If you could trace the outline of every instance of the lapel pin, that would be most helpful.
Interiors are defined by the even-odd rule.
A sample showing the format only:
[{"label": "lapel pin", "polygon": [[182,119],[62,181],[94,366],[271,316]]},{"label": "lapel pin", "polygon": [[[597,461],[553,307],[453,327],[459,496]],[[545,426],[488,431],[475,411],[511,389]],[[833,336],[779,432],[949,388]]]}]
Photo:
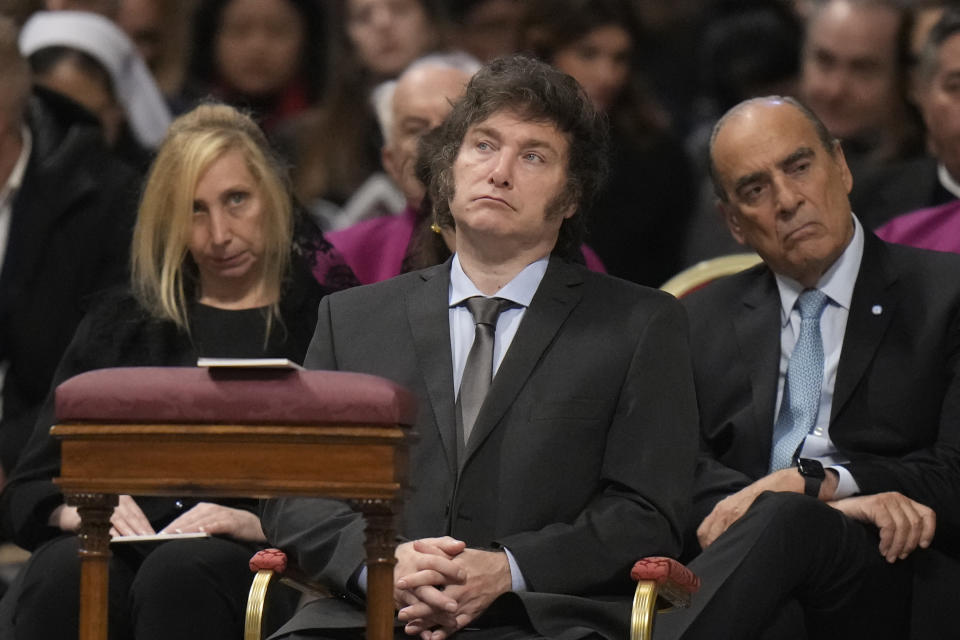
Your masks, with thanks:
[{"label": "lapel pin", "polygon": [[874,304],[871,309],[871,313],[876,316],[880,316],[883,311],[883,307],[878,304]]}]

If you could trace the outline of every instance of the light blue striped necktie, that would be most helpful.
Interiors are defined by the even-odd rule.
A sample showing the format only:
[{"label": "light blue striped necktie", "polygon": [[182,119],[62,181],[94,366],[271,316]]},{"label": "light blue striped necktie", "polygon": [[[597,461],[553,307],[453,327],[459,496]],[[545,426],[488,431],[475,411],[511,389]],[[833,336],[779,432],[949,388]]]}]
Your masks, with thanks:
[{"label": "light blue striped necktie", "polygon": [[824,356],[820,328],[820,318],[828,300],[826,294],[816,289],[807,289],[801,293],[796,304],[799,308],[801,316],[799,336],[789,360],[780,411],[774,429],[770,466],[770,472],[793,466],[795,455],[807,435],[815,426],[819,407],[824,365]]}]

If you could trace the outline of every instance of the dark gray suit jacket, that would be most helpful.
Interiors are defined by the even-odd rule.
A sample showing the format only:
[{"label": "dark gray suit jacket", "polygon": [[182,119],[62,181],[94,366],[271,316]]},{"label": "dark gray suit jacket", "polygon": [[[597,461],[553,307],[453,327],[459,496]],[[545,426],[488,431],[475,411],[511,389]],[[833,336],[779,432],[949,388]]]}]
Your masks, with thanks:
[{"label": "dark gray suit jacket", "polygon": [[[855,286],[838,369],[830,422],[830,436],[840,451],[852,461],[847,466],[864,495],[896,490],[936,510],[938,519],[937,539],[941,544],[955,537],[960,518],[960,256],[919,250],[885,243],[867,230],[863,259]],[[774,420],[780,350],[780,300],[772,271],[762,265],[716,282],[684,299],[691,327],[690,335],[701,424],[702,449],[695,486],[695,528],[717,501],[767,474]]]},{"label": "dark gray suit jacket", "polygon": [[[688,507],[696,446],[696,413],[684,315],[676,301],[664,294],[553,259],[500,367],[477,421],[463,461],[456,460],[455,407],[448,314],[449,263],[381,283],[333,294],[321,303],[318,324],[306,361],[307,367],[359,371],[384,376],[408,387],[419,397],[418,437],[410,453],[411,490],[405,502],[400,532],[409,539],[448,534],[481,548],[509,547],[531,590],[519,597],[538,632],[575,639],[596,628],[611,638],[626,634],[631,587],[628,570],[641,555],[677,555]],[[360,522],[340,504],[324,501],[284,500],[267,503],[263,525],[270,541],[288,550],[306,570],[342,590],[363,559]],[[341,601],[322,601],[301,612],[286,629],[362,625],[362,610]]]}]

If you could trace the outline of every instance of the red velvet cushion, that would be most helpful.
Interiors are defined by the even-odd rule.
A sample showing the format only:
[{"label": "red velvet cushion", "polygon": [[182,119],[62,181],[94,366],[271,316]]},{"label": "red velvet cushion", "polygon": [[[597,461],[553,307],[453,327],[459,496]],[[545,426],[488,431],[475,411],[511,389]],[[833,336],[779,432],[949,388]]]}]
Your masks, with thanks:
[{"label": "red velvet cushion", "polygon": [[58,422],[83,421],[155,423],[390,424],[412,424],[415,419],[415,399],[412,394],[393,382],[367,374],[333,371],[308,371],[265,369],[215,369],[203,367],[133,367],[95,370],[78,375],[59,385],[56,391],[56,415]]},{"label": "red velvet cushion", "polygon": [[700,586],[700,578],[681,563],[674,559],[665,557],[649,557],[638,560],[631,571],[631,577],[635,580],[653,580],[662,585],[670,582],[674,587],[691,594],[697,592]]},{"label": "red velvet cushion", "polygon": [[249,567],[252,572],[257,572],[261,570],[271,570],[281,574],[287,569],[287,557],[285,553],[279,549],[273,548],[268,548],[258,552],[249,560]]}]

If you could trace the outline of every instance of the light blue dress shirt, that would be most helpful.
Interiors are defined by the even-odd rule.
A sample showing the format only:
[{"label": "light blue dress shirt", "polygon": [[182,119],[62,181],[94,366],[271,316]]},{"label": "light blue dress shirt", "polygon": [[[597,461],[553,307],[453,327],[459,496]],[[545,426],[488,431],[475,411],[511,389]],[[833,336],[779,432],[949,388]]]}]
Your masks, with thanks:
[{"label": "light blue dress shirt", "polygon": [[[817,459],[826,467],[838,472],[838,486],[834,497],[838,499],[859,493],[859,487],[849,471],[840,465],[850,461],[839,453],[828,433],[836,378],[851,301],[864,250],[864,233],[858,219],[853,215],[854,236],[841,255],[817,282],[816,287],[828,296],[828,301],[820,320],[824,357],[824,368],[819,410],[813,431],[807,435],[801,449],[801,457]],[[776,280],[781,300],[781,350],[775,415],[779,415],[788,363],[799,335],[801,319],[795,304],[804,287],[799,282],[777,273]]]},{"label": "light blue dress shirt", "polygon": [[[454,255],[451,266],[449,294],[449,319],[455,395],[458,395],[464,368],[475,334],[475,323],[469,309],[463,304],[466,299],[475,296],[485,296],[468,277],[461,267],[458,256]],[[546,271],[549,259],[545,257],[530,264],[491,297],[503,298],[515,303],[516,307],[503,311],[499,316],[495,333],[493,367],[495,375],[514,337],[527,308],[538,288]],[[511,552],[504,548],[510,566],[512,591],[523,591],[527,589],[525,580]]]}]

